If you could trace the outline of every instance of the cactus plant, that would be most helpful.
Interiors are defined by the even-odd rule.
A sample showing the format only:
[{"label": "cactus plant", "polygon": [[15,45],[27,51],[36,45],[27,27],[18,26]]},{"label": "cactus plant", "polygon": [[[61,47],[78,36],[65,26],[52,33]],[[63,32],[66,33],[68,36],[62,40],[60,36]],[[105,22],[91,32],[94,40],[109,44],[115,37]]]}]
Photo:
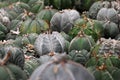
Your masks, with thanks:
[{"label": "cactus plant", "polygon": [[20,80],[27,80],[27,77],[25,73],[17,66],[9,63],[9,65],[7,62],[9,59],[11,55],[11,51],[9,50],[6,54],[2,60],[0,58],[0,80],[17,80],[15,79]]},{"label": "cactus plant", "polygon": [[97,20],[93,20],[89,18],[88,19],[85,15],[84,19],[77,19],[74,24],[74,27],[69,31],[69,35],[73,37],[75,37],[78,33],[78,32],[83,30],[86,35],[89,35],[93,37],[96,42],[100,37],[104,36],[104,32],[103,34],[104,30],[104,28],[102,23],[101,22]]},{"label": "cactus plant", "polygon": [[99,39],[98,41],[94,47],[92,48],[91,52],[94,53],[100,54],[109,53],[109,52],[114,55],[120,55],[120,46],[119,45],[120,41],[113,39],[109,39],[101,38],[99,42]]},{"label": "cactus plant", "polygon": [[93,3],[89,9],[89,17],[93,19],[96,19],[97,18],[97,14],[100,9],[104,7],[108,7],[109,3],[108,1],[104,1],[100,0],[101,1],[97,1]]},{"label": "cactus plant", "polygon": [[84,50],[90,51],[90,50],[93,46],[95,43],[94,39],[90,36],[85,35],[82,30],[80,33],[79,31],[79,34],[74,38],[73,39],[70,43],[69,50],[70,51],[75,50],[79,50],[77,51],[81,50],[86,49]]},{"label": "cactus plant", "polygon": [[119,33],[119,29],[117,25],[117,24],[114,23],[109,21],[105,21],[107,22],[103,22],[104,32],[104,37],[107,38],[113,38],[114,39]]},{"label": "cactus plant", "polygon": [[23,50],[20,49],[20,48],[10,45],[4,45],[6,46],[2,46],[0,49],[0,57],[3,58],[9,50],[11,51],[11,55],[8,61],[9,62],[14,64],[18,66],[22,69],[23,69],[25,59],[24,56]]},{"label": "cactus plant", "polygon": [[52,18],[50,22],[51,29],[54,31],[58,31],[59,32],[64,31],[66,33],[70,32],[69,31],[73,26],[74,21],[79,18],[80,18],[80,17],[79,13],[75,10],[62,10],[62,11],[55,13]]},{"label": "cactus plant", "polygon": [[103,65],[103,64],[107,67],[113,67],[120,68],[119,65],[120,67],[120,61],[119,56],[115,55],[113,55],[110,53],[106,53],[102,54],[92,53],[92,55],[91,59],[88,60],[85,65],[86,67],[90,67],[94,66],[95,67]]},{"label": "cactus plant", "polygon": [[101,8],[98,13],[97,16],[97,20],[106,21],[107,20],[111,21],[115,23],[118,23],[118,16],[117,12],[114,8],[110,7],[113,5],[111,3],[108,8]]},{"label": "cactus plant", "polygon": [[8,10],[10,10],[10,9],[15,12],[19,14],[23,12],[25,10],[23,9],[28,10],[30,9],[30,6],[27,4],[23,2],[18,2],[20,1],[14,3],[10,5],[9,4]]},{"label": "cactus plant", "polygon": [[38,36],[38,34],[34,33],[30,33],[32,34],[27,34],[20,36],[15,39],[13,43],[17,46],[21,48],[22,48],[22,49],[24,53],[25,54],[30,56],[34,56],[35,55],[34,44],[34,43]]},{"label": "cactus plant", "polygon": [[29,33],[31,34],[27,34],[17,37],[14,42],[15,44],[22,48],[28,45],[29,44],[34,45],[34,43],[38,36],[38,34],[34,33]]},{"label": "cactus plant", "polygon": [[80,11],[88,11],[90,7],[94,2],[99,1],[97,0],[90,0],[92,1],[88,0],[80,0],[81,2],[80,7]]},{"label": "cactus plant", "polygon": [[96,80],[107,80],[105,79],[112,80],[119,80],[120,78],[120,76],[118,75],[120,72],[119,68],[120,64],[119,60],[120,62],[119,56],[113,55],[109,53],[105,53],[101,55],[101,54],[94,53],[92,56],[93,57],[89,60],[88,61],[86,64],[86,66],[90,72],[94,75]]},{"label": "cactus plant", "polygon": [[45,20],[49,25],[50,23],[50,21],[52,17],[57,11],[56,9],[52,9],[52,7],[48,6],[46,6],[45,9],[42,10],[37,14],[37,18]]},{"label": "cactus plant", "polygon": [[90,57],[90,53],[86,50],[82,50],[80,51],[76,50],[72,50],[72,51],[68,53],[68,57],[69,59],[74,61],[83,65],[85,65],[87,61],[88,61]]},{"label": "cactus plant", "polygon": [[28,5],[29,5],[31,9],[30,8],[30,12],[37,13],[43,9],[44,9],[44,0],[29,0]]},{"label": "cactus plant", "polygon": [[29,19],[25,20],[21,25],[20,28],[20,32],[21,34],[34,33],[40,34],[42,32],[47,31],[45,30],[49,29],[49,25],[43,20],[39,19]]},{"label": "cactus plant", "polygon": [[64,52],[65,46],[65,40],[60,33],[54,31],[54,32],[51,33],[53,34],[48,34],[50,33],[46,34],[44,33],[39,35],[35,42],[34,46],[36,51],[38,55],[43,55],[47,54],[51,52]]},{"label": "cactus plant", "polygon": [[33,57],[29,57],[31,58],[25,59],[24,71],[29,79],[29,77],[30,77],[32,73],[40,64],[37,59],[38,58]]},{"label": "cactus plant", "polygon": [[95,79],[96,80],[119,80],[120,79],[119,75],[120,73],[120,69],[119,69],[115,67],[108,67],[107,70],[105,65],[101,65],[101,66],[96,67],[98,68],[94,67],[89,67],[88,70],[94,75]]},{"label": "cactus plant", "polygon": [[36,69],[33,73],[30,78],[30,80],[42,80],[40,79],[45,80],[54,80],[58,79],[63,80],[81,80],[79,79],[84,80],[95,80],[93,76],[82,66],[81,65],[71,61],[65,59],[64,53],[63,55],[56,55],[52,57],[54,58],[50,61],[42,65]]}]

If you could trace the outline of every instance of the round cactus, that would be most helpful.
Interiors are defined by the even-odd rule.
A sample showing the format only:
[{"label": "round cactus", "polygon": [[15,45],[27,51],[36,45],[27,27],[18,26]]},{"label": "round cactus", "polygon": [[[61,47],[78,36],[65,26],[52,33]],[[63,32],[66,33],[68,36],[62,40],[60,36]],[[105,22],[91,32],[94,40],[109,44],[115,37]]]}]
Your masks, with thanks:
[{"label": "round cactus", "polygon": [[69,31],[73,26],[74,21],[78,19],[79,17],[80,19],[80,17],[79,13],[75,10],[65,10],[58,12],[54,14],[50,22],[51,28],[53,31],[58,31],[59,32],[64,31],[66,33],[70,32]]},{"label": "round cactus", "polygon": [[78,33],[79,31],[83,30],[85,34],[92,36],[94,39],[96,41],[105,34],[102,33],[104,32],[104,28],[102,23],[100,22],[102,21],[94,20],[90,19],[85,17],[84,19],[77,19],[74,24],[74,27],[69,31],[69,35],[73,36],[74,38]]},{"label": "round cactus", "polygon": [[104,1],[100,0],[102,1],[97,1],[93,3],[89,10],[89,17],[93,19],[96,19],[97,18],[97,14],[100,9],[104,7],[108,7],[109,3],[108,1]]},{"label": "round cactus", "polygon": [[33,72],[40,64],[37,59],[38,58],[30,57],[29,59],[25,59],[24,71],[28,77],[29,78]]},{"label": "round cactus", "polygon": [[[73,38],[76,36],[77,36],[78,33],[81,29],[82,31],[84,27],[83,27],[86,23],[87,25],[87,20],[85,20],[80,18],[78,19],[74,22],[74,27],[70,30],[68,34]],[[85,27],[87,27],[86,25]]]},{"label": "round cactus", "polygon": [[7,62],[9,59],[11,55],[11,53],[10,52],[6,53],[6,54],[2,60],[0,58],[0,77],[1,75],[0,80],[17,80],[15,79],[20,80],[27,80],[27,76],[26,75],[20,68],[15,65],[11,64],[7,64]]},{"label": "round cactus", "polygon": [[111,7],[105,8],[101,8],[98,13],[97,16],[97,20],[104,21],[108,20],[114,22],[114,23],[118,23],[118,15],[116,10],[110,6]]},{"label": "round cactus", "polygon": [[64,52],[65,46],[65,40],[60,33],[54,31],[54,32],[51,33],[53,34],[46,34],[44,33],[39,35],[35,42],[34,46],[36,51],[38,55],[43,55],[47,54],[51,52]]},{"label": "round cactus", "polygon": [[31,8],[30,11],[34,13],[38,13],[40,11],[44,8],[44,0],[29,0],[28,4],[30,7]]},{"label": "round cactus", "polygon": [[27,34],[17,37],[14,42],[15,44],[22,48],[29,44],[34,45],[34,43],[38,36],[38,34],[34,33],[29,33],[31,34]]},{"label": "round cactus", "polygon": [[86,66],[91,73],[95,76],[96,80],[105,80],[106,78],[110,80],[116,80],[120,78],[120,76],[118,75],[120,72],[119,68],[120,64],[120,61],[119,56],[113,55],[110,53],[105,53],[101,55],[102,54],[98,54],[94,53],[91,59],[90,58],[86,64]]},{"label": "round cactus", "polygon": [[114,55],[110,53],[98,54],[94,52],[94,54],[93,52],[91,56],[93,56],[86,62],[85,66],[88,67],[93,67],[91,66],[97,67],[103,65],[105,65],[107,67],[113,67],[120,68],[120,60],[118,55]]},{"label": "round cactus", "polygon": [[115,23],[108,21],[103,23],[104,31],[104,37],[107,38],[115,38],[119,33],[119,28],[118,27]]},{"label": "round cactus", "polygon": [[[94,75],[95,79],[96,80],[107,80],[105,79],[110,80],[119,80],[120,76],[117,74],[120,74],[120,69],[119,69],[115,67],[110,67],[106,69],[106,66],[104,65],[99,66],[96,70],[96,67],[89,67],[88,70]],[[101,71],[101,69],[102,69],[102,70]]]},{"label": "round cactus", "polygon": [[34,33],[30,33],[32,34],[28,34],[21,36],[20,36],[15,39],[13,43],[17,46],[21,48],[22,48],[22,49],[24,53],[25,54],[30,56],[34,56],[35,54],[34,47],[34,43],[38,36],[38,34]]},{"label": "round cactus", "polygon": [[49,29],[49,25],[44,21],[39,19],[32,19],[34,20],[30,19],[25,20],[21,25],[20,28],[20,32],[21,34],[34,33],[40,34],[42,32],[47,31],[45,30]]},{"label": "round cactus", "polygon": [[73,39],[70,43],[69,50],[70,51],[75,50],[79,50],[77,51],[81,50],[86,49],[84,50],[90,51],[90,50],[95,43],[94,39],[90,36],[85,35],[82,31],[78,34],[79,35],[74,38]]},{"label": "round cactus", "polygon": [[19,2],[16,2],[10,5],[9,6],[8,11],[10,9],[18,14],[22,13],[24,10],[25,8],[25,10],[29,10],[30,8],[31,7],[27,4],[23,2],[17,1]]},{"label": "round cactus", "polygon": [[76,50],[72,50],[72,51],[68,53],[68,57],[69,59],[74,61],[83,65],[85,65],[87,61],[88,61],[90,57],[90,53],[86,50],[82,50],[80,51]]},{"label": "round cactus", "polygon": [[7,52],[11,51],[11,55],[8,61],[9,62],[14,64],[22,68],[20,69],[23,69],[25,59],[24,56],[23,50],[19,49],[21,48],[10,46],[12,45],[5,45],[7,46],[2,46],[0,49],[0,57],[3,58],[7,53]]},{"label": "round cactus", "polygon": [[91,35],[94,39],[96,41],[100,38],[104,36],[104,27],[100,21],[96,20],[91,20],[90,22],[89,19],[87,25],[86,23],[87,27],[88,28],[84,29],[84,31],[87,35]]},{"label": "round cactus", "polygon": [[11,64],[7,64],[9,65],[0,66],[0,77],[1,75],[0,79],[3,80],[17,80],[15,79],[20,80],[27,80],[27,76],[26,75],[20,68],[15,65]]},{"label": "round cactus", "polygon": [[57,11],[56,9],[52,9],[50,6],[46,6],[45,9],[41,10],[37,15],[37,18],[45,20],[49,25],[50,23],[50,21],[52,17]]},{"label": "round cactus", "polygon": [[93,47],[91,52],[94,53],[100,54],[109,53],[116,55],[120,55],[120,45],[119,47],[120,41],[113,39],[107,39],[101,38],[100,41],[98,41],[96,45]]},{"label": "round cactus", "polygon": [[64,54],[62,55],[57,55],[52,57],[54,58],[50,61],[42,65],[36,69],[33,73],[30,78],[30,80],[39,80],[43,79],[41,80],[47,80],[45,79],[50,80],[54,80],[58,79],[65,80],[81,80],[79,79],[84,80],[95,80],[93,76],[82,66],[81,65],[71,61],[66,60]]}]

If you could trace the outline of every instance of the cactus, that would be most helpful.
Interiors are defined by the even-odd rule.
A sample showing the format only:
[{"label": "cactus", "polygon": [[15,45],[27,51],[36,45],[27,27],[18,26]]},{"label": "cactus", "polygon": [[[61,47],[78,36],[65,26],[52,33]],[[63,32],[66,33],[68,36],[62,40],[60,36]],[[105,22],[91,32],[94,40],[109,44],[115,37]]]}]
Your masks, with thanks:
[{"label": "cactus", "polygon": [[90,53],[86,50],[79,50],[81,51],[75,50],[71,50],[73,51],[69,52],[68,57],[70,60],[74,61],[83,65],[87,64],[86,63],[90,58]]},{"label": "cactus", "polygon": [[54,52],[61,52],[59,53],[64,52],[65,48],[65,43],[66,43],[64,38],[63,37],[60,33],[53,31],[55,32],[49,33],[44,33],[39,35],[35,42],[34,46],[37,53],[37,54],[41,56],[42,55],[49,54],[47,53]]},{"label": "cactus", "polygon": [[79,34],[74,38],[73,39],[70,43],[69,50],[70,51],[75,50],[79,50],[77,51],[81,50],[86,49],[84,50],[90,51],[90,50],[93,46],[95,43],[94,39],[90,36],[85,35],[82,30],[80,33],[79,31]]},{"label": "cactus", "polygon": [[120,55],[120,45],[119,47],[120,41],[114,39],[110,39],[109,37],[109,39],[101,38],[100,41],[98,41],[94,47],[95,48],[92,48],[91,52],[93,53],[102,54],[106,53],[110,53],[114,55]]},{"label": "cactus", "polygon": [[37,15],[37,18],[45,20],[49,25],[50,23],[50,21],[53,16],[57,11],[56,9],[52,9],[52,7],[48,6],[46,6],[45,9],[41,10]]},{"label": "cactus", "polygon": [[45,80],[54,80],[58,79],[63,80],[95,80],[93,76],[82,66],[81,65],[74,62],[70,61],[65,58],[66,57],[63,53],[62,55],[57,55],[53,56],[52,60],[42,65],[36,69],[33,73],[30,78],[30,80],[42,80],[40,79]]},{"label": "cactus", "polygon": [[30,77],[33,72],[40,64],[37,58],[30,56],[32,57],[28,56],[26,56],[30,58],[26,59],[28,58],[25,59],[25,63],[23,71],[25,72],[28,78]]},{"label": "cactus", "polygon": [[48,23],[43,20],[39,19],[28,19],[26,20],[21,24],[20,28],[20,32],[21,34],[34,33],[40,34],[42,32],[47,31],[45,30],[49,29],[49,25],[47,24]]},{"label": "cactus", "polygon": [[22,69],[23,69],[25,58],[24,59],[24,54],[22,49],[11,45],[4,45],[6,46],[2,46],[0,49],[0,58],[3,58],[9,50],[11,51],[11,55],[8,61],[10,63],[14,64],[18,66]]},{"label": "cactus", "polygon": [[97,20],[93,20],[89,18],[88,19],[85,15],[83,19],[77,19],[74,24],[74,27],[70,30],[69,35],[73,36],[74,38],[78,33],[78,32],[83,30],[86,35],[89,35],[93,37],[96,42],[100,37],[104,36],[103,31],[104,33],[104,28],[101,22]]},{"label": "cactus", "polygon": [[[0,62],[0,80],[17,80],[15,79],[20,80],[27,80],[27,75],[26,77],[25,73],[21,70],[22,69],[17,66],[9,63],[9,65],[7,62],[11,56],[11,50],[9,50],[6,54],[3,59],[1,57]],[[2,59],[2,60],[1,61],[1,59]]]},{"label": "cactus", "polygon": [[74,21],[78,19],[79,18],[80,18],[79,12],[75,10],[71,9],[67,9],[69,10],[63,10],[54,14],[50,22],[51,29],[54,31],[59,31],[57,32],[65,31],[63,32],[67,33],[70,31],[68,30],[72,30],[71,29],[74,25],[73,26]]},{"label": "cactus", "polygon": [[97,16],[97,20],[104,21],[108,20],[115,23],[118,23],[118,16],[117,12],[113,7],[112,9],[112,4],[110,4],[108,8],[101,8],[98,13]]}]

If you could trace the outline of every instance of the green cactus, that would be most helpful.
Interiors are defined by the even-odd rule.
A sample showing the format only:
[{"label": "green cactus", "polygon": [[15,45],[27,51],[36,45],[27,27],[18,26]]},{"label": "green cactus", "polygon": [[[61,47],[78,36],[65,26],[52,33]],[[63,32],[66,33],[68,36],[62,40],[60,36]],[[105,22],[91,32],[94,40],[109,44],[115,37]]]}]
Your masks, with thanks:
[{"label": "green cactus", "polygon": [[72,50],[72,51],[68,53],[68,58],[73,61],[74,61],[83,65],[87,64],[86,63],[90,58],[90,53],[86,50],[79,50],[81,51],[76,50]]}]

